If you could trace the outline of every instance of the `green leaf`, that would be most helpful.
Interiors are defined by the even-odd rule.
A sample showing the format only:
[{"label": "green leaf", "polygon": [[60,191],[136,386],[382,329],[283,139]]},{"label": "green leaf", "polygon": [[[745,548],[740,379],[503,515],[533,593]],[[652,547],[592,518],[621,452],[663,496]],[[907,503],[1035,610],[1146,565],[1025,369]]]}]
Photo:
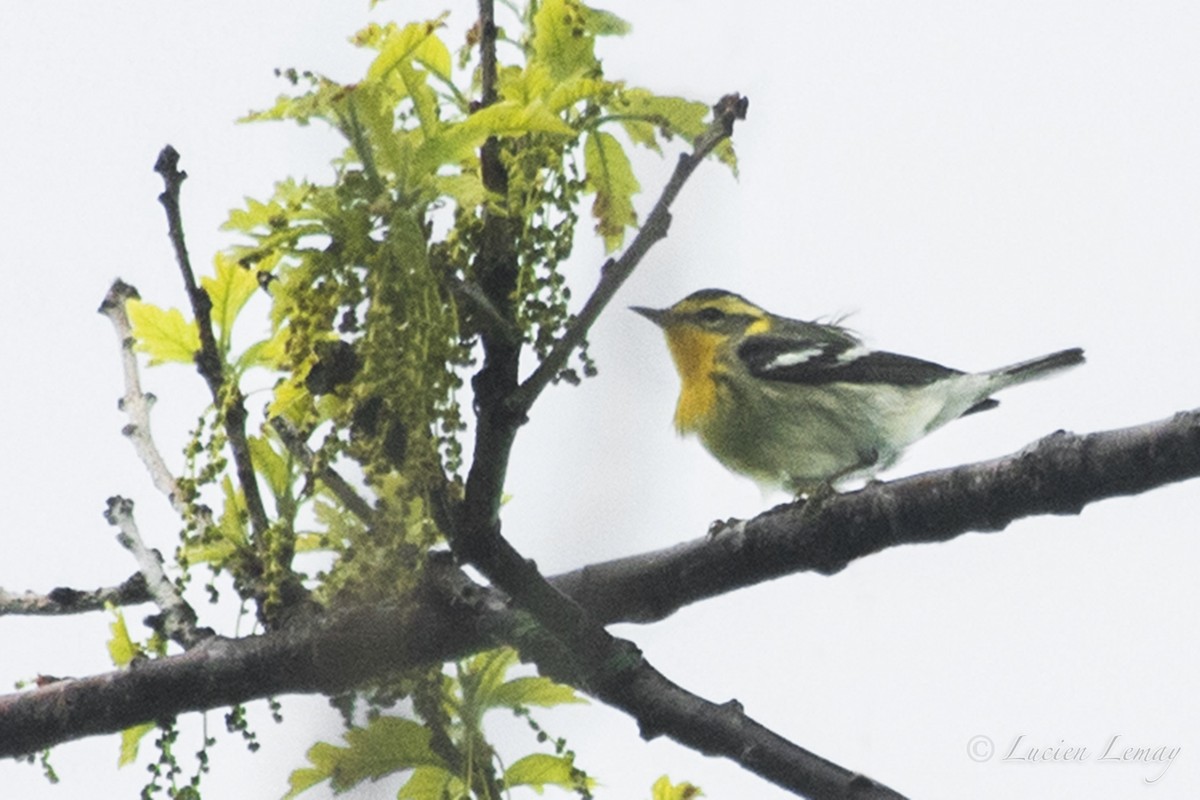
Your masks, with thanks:
[{"label": "green leaf", "polygon": [[588,190],[596,195],[592,208],[593,216],[597,219],[596,230],[604,239],[607,253],[618,249],[623,241],[625,229],[636,225],[637,221],[631,196],[640,190],[640,186],[634,175],[628,158],[622,146],[612,135],[602,132],[593,132],[587,137],[584,150]]},{"label": "green leaf", "polygon": [[529,133],[537,132],[570,136],[575,136],[578,132],[565,122],[539,99],[535,99],[526,104],[522,104],[511,101],[502,101],[494,104],[471,115],[463,124],[466,128],[497,136],[519,136]]},{"label": "green leaf", "polygon": [[475,685],[474,701],[478,709],[478,715],[482,717],[482,712],[497,705],[493,700],[495,694],[503,684],[508,670],[518,663],[518,653],[511,647],[501,647],[493,650],[485,651],[474,656],[467,664],[467,673],[473,677]]},{"label": "green leaf", "polygon": [[246,207],[242,209],[231,209],[226,222],[221,225],[221,229],[239,231],[248,234],[257,231],[264,233],[284,228],[293,217],[304,218],[304,214],[300,212],[306,202],[315,191],[315,187],[303,182],[297,183],[292,177],[276,183],[274,196],[269,202],[264,203],[249,197],[245,198]]},{"label": "green leaf", "polygon": [[151,304],[135,299],[128,299],[126,303],[126,309],[132,326],[136,349],[149,355],[151,366],[169,362],[193,363],[200,346],[198,329],[194,321],[186,320],[180,310],[173,308],[165,310]]},{"label": "green leaf", "polygon": [[276,500],[280,500],[288,495],[291,478],[287,459],[275,451],[266,437],[250,436],[248,440],[248,444],[253,463],[256,471],[263,476]]},{"label": "green leaf", "polygon": [[[440,127],[438,98],[426,81],[427,72],[414,68],[417,63],[449,82],[451,75],[451,58],[448,48],[434,33],[443,23],[440,19],[421,23],[411,23],[398,30],[394,25],[384,26],[378,45],[380,52],[368,70],[367,83],[395,80],[390,86],[400,90],[400,97],[407,96],[411,98],[422,130],[427,137],[436,135]],[[393,111],[399,97],[390,98],[387,104],[389,113]]]},{"label": "green leaf", "polygon": [[222,480],[222,489],[224,497],[224,502],[221,515],[218,520],[217,527],[224,539],[236,547],[244,545],[248,540],[245,517],[246,513],[246,506],[243,496],[234,484],[230,475],[226,474]]},{"label": "green leaf", "polygon": [[132,763],[136,760],[140,741],[143,738],[157,727],[155,723],[147,722],[123,730],[121,734],[121,742],[118,766],[122,767]]},{"label": "green leaf", "polygon": [[652,800],[691,800],[704,795],[700,788],[686,782],[676,785],[672,785],[667,775],[662,775],[655,783],[652,788]]},{"label": "green leaf", "polygon": [[477,112],[461,122],[444,125],[437,135],[424,141],[416,150],[412,171],[416,174],[428,174],[447,164],[458,164],[473,158],[479,147],[491,136],[504,137],[520,136],[534,132],[575,136],[576,131],[555,114],[541,100],[536,100],[527,106],[513,101],[501,101]]},{"label": "green leaf", "polygon": [[296,797],[303,792],[323,782],[330,777],[319,768],[301,768],[291,771],[288,781],[290,789],[284,796],[282,800],[289,800]]},{"label": "green leaf", "polygon": [[632,25],[622,18],[611,12],[600,9],[588,8],[584,23],[586,29],[594,35],[614,35],[621,36],[629,34],[632,30]]},{"label": "green leaf", "polygon": [[235,366],[236,370],[239,374],[247,369],[254,367],[260,367],[270,369],[283,369],[287,361],[286,345],[290,334],[287,328],[283,327],[276,331],[270,339],[261,340],[251,345],[238,356]]},{"label": "green leaf", "polygon": [[268,406],[267,413],[268,417],[282,417],[293,422],[301,422],[315,410],[314,399],[305,386],[303,380],[293,380],[289,379],[281,381],[275,386],[273,398]]},{"label": "green leaf", "polygon": [[111,637],[106,644],[113,664],[118,667],[124,667],[131,663],[136,656],[140,654],[141,649],[131,638],[122,612],[118,609],[111,607],[115,619],[109,624]]},{"label": "green leaf", "polygon": [[505,770],[503,777],[505,785],[509,788],[523,785],[532,787],[538,794],[542,793],[546,785],[558,786],[568,790],[574,789],[582,782],[586,783],[590,790],[594,782],[589,779],[582,781],[580,774],[574,769],[572,757],[537,753],[522,757]]},{"label": "green leaf", "polygon": [[579,76],[572,79],[556,83],[546,97],[546,102],[549,108],[556,112],[560,112],[582,101],[587,100],[602,102],[610,95],[616,85],[611,82],[583,76]]},{"label": "green leaf", "polygon": [[577,703],[588,703],[586,699],[577,694],[572,687],[557,683],[543,676],[518,677],[497,687],[490,694],[489,705],[493,707],[515,708],[521,706],[551,707],[564,704]]},{"label": "green leaf", "polygon": [[286,220],[284,216],[284,209],[276,203],[263,203],[252,198],[245,198],[246,208],[242,209],[235,208],[230,210],[227,220],[221,226],[221,230],[234,230],[248,233],[257,229],[269,229]]},{"label": "green leaf", "polygon": [[390,25],[378,30],[382,35],[378,41],[379,54],[368,70],[367,80],[379,80],[401,64],[417,62],[422,64],[445,80],[451,80],[451,55],[445,44],[435,34],[446,14],[439,18],[421,23],[409,23],[399,30]]},{"label": "green leaf", "polygon": [[612,13],[592,9],[577,0],[544,0],[533,18],[534,34],[532,41],[533,56],[531,61],[546,66],[555,80],[561,80],[586,72],[599,72],[599,63],[594,54],[594,39],[596,35],[624,34],[629,30],[629,25]]},{"label": "green leaf", "polygon": [[455,798],[466,796],[466,787],[459,778],[441,767],[423,766],[416,768],[409,779],[398,791],[396,796],[397,800],[442,800],[447,797]]},{"label": "green leaf", "polygon": [[324,537],[318,534],[310,533],[300,533],[295,538],[294,548],[296,553],[323,551],[330,549],[324,543]]},{"label": "green leaf", "polygon": [[180,548],[180,555],[189,564],[219,564],[225,561],[237,552],[237,546],[228,540],[219,540],[210,542],[191,543]]},{"label": "green leaf", "polygon": [[622,123],[633,140],[659,152],[658,134],[668,138],[680,136],[690,143],[707,129],[706,119],[711,110],[706,104],[677,97],[656,95],[644,89],[629,89],[622,92],[611,106],[611,111],[619,115]]},{"label": "green leaf", "polygon": [[228,353],[233,325],[238,314],[257,290],[259,286],[257,273],[241,266],[225,254],[218,253],[214,260],[216,275],[211,277],[207,276],[201,277],[201,283],[212,304],[211,317],[214,324],[220,333],[219,346],[222,354]]},{"label": "green leaf", "polygon": [[350,729],[345,735],[348,747],[341,747],[322,742],[313,745],[305,755],[313,767],[295,770],[288,781],[291,788],[285,799],[294,797],[310,787],[327,780],[335,793],[343,792],[366,780],[376,780],[393,773],[421,766],[431,766],[446,769],[446,765],[432,751],[429,745],[430,731],[415,721],[394,717],[385,716],[374,719],[366,727]]},{"label": "green leaf", "polygon": [[336,108],[342,102],[350,88],[320,76],[310,76],[313,88],[305,94],[295,97],[284,95],[279,96],[274,106],[266,110],[251,112],[237,121],[240,122],[266,121],[292,119],[302,125],[306,125],[314,118],[322,119],[334,125],[338,123]]},{"label": "green leaf", "polygon": [[232,555],[247,542],[246,513],[244,501],[229,475],[224,475],[221,483],[224,496],[224,504],[215,525],[209,528],[202,538],[193,538],[180,548],[180,556],[190,563],[220,563]]},{"label": "green leaf", "polygon": [[224,501],[221,513],[212,531],[220,536],[206,535],[202,540],[190,542],[181,548],[181,555],[190,563],[212,563],[219,564],[227,559],[247,544],[246,509],[244,499],[231,478],[227,473],[222,479],[221,485]]},{"label": "green leaf", "polygon": [[475,208],[483,203],[486,195],[482,182],[478,174],[474,173],[464,173],[457,175],[435,176],[433,180],[439,195],[451,198],[459,207],[464,209]]}]

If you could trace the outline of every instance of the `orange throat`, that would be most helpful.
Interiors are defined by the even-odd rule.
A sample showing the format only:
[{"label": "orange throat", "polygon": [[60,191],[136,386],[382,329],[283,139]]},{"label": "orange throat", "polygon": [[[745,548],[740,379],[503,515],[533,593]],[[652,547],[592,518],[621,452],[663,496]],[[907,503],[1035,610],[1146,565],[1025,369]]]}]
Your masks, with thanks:
[{"label": "orange throat", "polygon": [[674,419],[676,428],[680,434],[695,432],[703,426],[715,410],[717,401],[716,366],[715,356],[720,337],[693,327],[670,332],[667,337],[669,348],[681,380],[681,388]]}]

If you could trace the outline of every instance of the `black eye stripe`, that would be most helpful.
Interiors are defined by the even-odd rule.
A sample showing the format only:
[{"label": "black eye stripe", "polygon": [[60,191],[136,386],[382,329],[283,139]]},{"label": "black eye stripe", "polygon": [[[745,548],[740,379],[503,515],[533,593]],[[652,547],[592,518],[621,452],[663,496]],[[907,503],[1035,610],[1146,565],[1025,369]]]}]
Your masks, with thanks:
[{"label": "black eye stripe", "polygon": [[697,318],[703,322],[716,322],[722,320],[725,316],[724,312],[714,307],[706,307],[699,310],[696,314]]}]

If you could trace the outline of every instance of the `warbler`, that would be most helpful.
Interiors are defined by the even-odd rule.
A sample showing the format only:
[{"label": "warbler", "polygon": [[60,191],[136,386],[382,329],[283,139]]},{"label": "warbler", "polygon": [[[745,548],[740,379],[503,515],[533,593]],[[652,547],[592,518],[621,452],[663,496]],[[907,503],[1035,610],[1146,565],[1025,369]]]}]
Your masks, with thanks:
[{"label": "warbler", "polygon": [[782,487],[798,495],[834,488],[837,483],[871,476],[893,464],[907,446],[950,421],[998,405],[991,395],[1000,389],[1037,379],[1084,362],[1083,349],[1073,348],[985,372],[968,373],[912,357],[870,350],[852,333],[839,325],[796,320],[772,314],[733,292],[703,288],[665,309],[631,308],[661,327],[682,383],[673,421],[681,435],[697,434],[708,451],[727,468],[771,487]]}]

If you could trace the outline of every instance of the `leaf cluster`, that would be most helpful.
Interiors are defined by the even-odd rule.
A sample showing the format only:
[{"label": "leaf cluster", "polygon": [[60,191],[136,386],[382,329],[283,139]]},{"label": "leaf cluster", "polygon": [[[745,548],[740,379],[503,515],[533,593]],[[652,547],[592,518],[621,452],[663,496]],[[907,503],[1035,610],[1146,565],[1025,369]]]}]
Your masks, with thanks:
[{"label": "leaf cluster", "polygon": [[[309,766],[291,773],[289,799],[327,780],[335,792],[344,792],[369,779],[374,781],[396,773],[410,773],[396,797],[414,800],[439,800],[443,798],[495,797],[518,786],[531,786],[540,793],[547,786],[557,786],[587,798],[595,782],[574,765],[575,757],[562,740],[554,742],[554,752],[533,752],[504,767],[497,752],[484,736],[483,719],[489,711],[503,709],[522,714],[531,706],[545,707],[584,702],[572,689],[540,676],[508,678],[508,671],[517,663],[516,652],[506,647],[480,654],[459,665],[455,674],[434,673],[412,697],[419,721],[394,715],[376,714],[364,725],[353,727],[345,733],[345,746],[321,742],[308,749]],[[542,733],[537,738],[544,743],[550,739]]]},{"label": "leaf cluster", "polygon": [[[565,268],[576,241],[581,207],[588,197],[595,232],[611,253],[639,223],[633,199],[640,189],[626,149],[630,144],[658,151],[670,140],[692,141],[706,130],[707,105],[638,88],[606,76],[596,52],[597,37],[627,33],[625,21],[576,0],[542,0],[513,11],[508,60],[497,65],[493,96],[483,103],[478,29],[473,27],[455,56],[447,37],[448,16],[407,24],[370,24],[350,39],[373,55],[369,68],[353,83],[303,70],[280,70],[290,90],[244,121],[320,122],[339,132],[344,142],[328,182],[282,179],[265,199],[247,198],[222,226],[240,241],[214,258],[211,272],[200,280],[213,336],[182,311],[132,299],[126,305],[136,346],[152,364],[197,363],[203,358],[219,365],[220,384],[185,450],[188,471],[177,481],[187,512],[177,562],[184,569],[200,563],[229,576],[242,599],[270,610],[288,606],[298,580],[318,603],[360,602],[400,595],[417,587],[427,551],[444,538],[451,509],[463,492],[464,377],[486,333],[544,360],[571,322],[571,290]],[[381,715],[347,734],[348,746],[317,745],[309,754],[313,767],[293,777],[293,793],[327,779],[338,789],[395,770],[413,769],[410,796],[489,796],[503,787],[561,785],[587,796],[589,783],[565,751],[533,754],[501,769],[480,727],[484,711],[572,701],[569,691],[534,677],[503,681],[512,655],[502,651],[464,663],[455,677],[401,676],[396,683],[426,724]],[[504,219],[517,272],[509,297],[485,290],[488,221]],[[247,397],[260,400],[241,455],[274,508],[256,513],[243,472],[231,465],[229,421],[245,418]],[[357,476],[371,513],[353,511],[322,472],[334,465]],[[562,366],[555,377],[574,381],[595,371],[582,343],[579,364]],[[271,421],[284,421],[308,445],[310,457],[299,457]],[[311,576],[295,570],[297,554],[325,552],[324,567]],[[503,169],[503,180],[488,179],[480,148],[493,148]],[[732,151],[724,141],[715,152],[732,167]],[[149,727],[129,733],[130,753]],[[241,339],[257,327],[258,337],[246,345]]]}]

